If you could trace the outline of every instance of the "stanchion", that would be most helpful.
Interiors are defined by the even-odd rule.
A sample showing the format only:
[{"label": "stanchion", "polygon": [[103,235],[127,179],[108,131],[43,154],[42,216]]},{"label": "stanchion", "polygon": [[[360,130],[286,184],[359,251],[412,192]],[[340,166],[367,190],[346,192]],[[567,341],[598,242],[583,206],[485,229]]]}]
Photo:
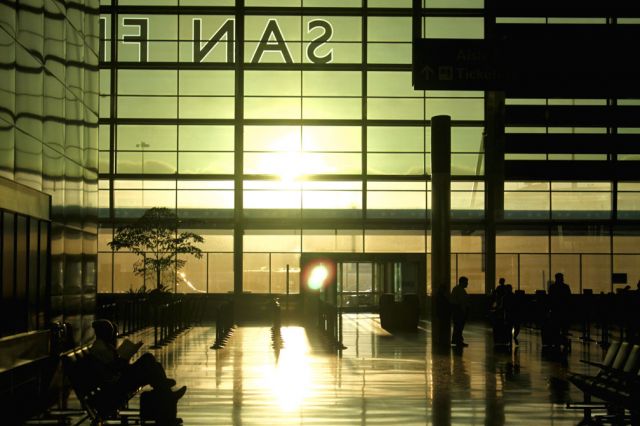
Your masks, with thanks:
[{"label": "stanchion", "polygon": [[150,347],[153,349],[158,349],[162,347],[159,340],[159,334],[158,330],[159,326],[159,312],[160,306],[156,305],[157,306],[153,306],[153,315],[154,321],[153,319],[154,335],[154,344]]},{"label": "stanchion", "polygon": [[591,337],[591,317],[592,303],[593,291],[589,289],[584,289],[582,302],[583,310],[582,333],[580,338],[584,344],[586,343],[594,341]]},{"label": "stanchion", "polygon": [[231,302],[224,302],[218,306],[216,310],[216,336],[214,344],[209,348],[214,349],[220,349],[224,347],[233,330],[234,325],[233,314],[233,306]]},{"label": "stanchion", "polygon": [[281,306],[278,298],[274,298],[272,304],[272,320],[273,324],[271,330],[272,343],[272,347],[277,350],[281,349],[283,346],[283,341],[281,333]]}]

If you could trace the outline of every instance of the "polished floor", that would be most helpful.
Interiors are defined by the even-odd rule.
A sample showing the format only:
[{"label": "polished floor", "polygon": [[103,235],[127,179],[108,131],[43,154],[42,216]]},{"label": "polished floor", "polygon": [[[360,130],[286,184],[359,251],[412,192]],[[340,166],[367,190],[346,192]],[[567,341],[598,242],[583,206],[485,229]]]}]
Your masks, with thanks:
[{"label": "polished floor", "polygon": [[[186,425],[446,425],[576,425],[582,412],[565,409],[567,400],[579,401],[581,395],[564,380],[567,371],[590,372],[580,359],[601,360],[602,350],[594,343],[584,345],[574,338],[573,349],[566,359],[543,357],[540,337],[536,330],[523,329],[519,347],[509,352],[495,351],[489,329],[483,324],[469,324],[464,332],[469,347],[443,355],[432,355],[429,322],[422,322],[418,333],[392,335],[381,329],[377,316],[369,314],[344,315],[344,350],[340,353],[330,350],[323,340],[299,326],[282,326],[284,346],[278,351],[273,348],[270,328],[263,326],[244,326],[236,328],[223,350],[210,349],[215,336],[213,327],[197,327],[184,332],[171,344],[159,350],[151,350],[165,366],[169,375],[188,387],[188,391],[179,403],[178,412]],[[133,337],[151,343],[152,333],[146,332]]]}]

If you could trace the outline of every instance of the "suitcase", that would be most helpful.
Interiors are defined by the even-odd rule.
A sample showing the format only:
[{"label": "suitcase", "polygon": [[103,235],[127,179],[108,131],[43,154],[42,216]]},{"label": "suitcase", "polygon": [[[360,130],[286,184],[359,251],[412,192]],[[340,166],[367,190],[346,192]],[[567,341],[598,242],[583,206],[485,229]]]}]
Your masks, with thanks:
[{"label": "suitcase", "polygon": [[493,337],[495,346],[510,346],[512,341],[511,327],[503,321],[495,321],[493,327]]},{"label": "suitcase", "polygon": [[146,421],[153,421],[155,425],[164,426],[174,426],[182,424],[182,420],[177,417],[177,402],[171,390],[157,390],[144,391],[140,396],[140,415],[142,423]]},{"label": "suitcase", "polygon": [[552,347],[559,346],[561,342],[561,337],[560,328],[553,322],[548,320],[543,323],[541,331],[542,344],[543,346]]}]

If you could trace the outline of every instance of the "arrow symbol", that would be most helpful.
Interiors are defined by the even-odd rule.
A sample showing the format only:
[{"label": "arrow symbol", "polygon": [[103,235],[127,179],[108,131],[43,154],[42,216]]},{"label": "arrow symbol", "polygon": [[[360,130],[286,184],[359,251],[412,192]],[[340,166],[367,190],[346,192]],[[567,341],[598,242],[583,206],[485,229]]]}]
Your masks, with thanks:
[{"label": "arrow symbol", "polygon": [[421,72],[424,76],[426,80],[430,80],[431,79],[435,76],[435,72],[434,69],[427,65],[426,65],[422,68]]}]

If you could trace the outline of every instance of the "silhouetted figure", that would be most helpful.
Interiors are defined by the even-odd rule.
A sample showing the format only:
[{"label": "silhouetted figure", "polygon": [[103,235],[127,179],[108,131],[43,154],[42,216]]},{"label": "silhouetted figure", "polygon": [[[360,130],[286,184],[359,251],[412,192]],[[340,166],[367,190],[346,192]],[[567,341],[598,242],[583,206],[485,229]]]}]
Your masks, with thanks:
[{"label": "silhouetted figure", "polygon": [[181,398],[186,391],[186,386],[183,386],[173,393],[170,388],[175,384],[175,380],[167,378],[163,367],[151,353],[146,353],[131,364],[128,358],[121,357],[116,348],[116,329],[110,321],[104,319],[100,319],[93,322],[96,338],[89,351],[96,362],[97,373],[100,377],[105,387],[117,397],[133,393],[139,388],[149,384],[156,390],[167,394],[172,393],[175,401]]},{"label": "silhouetted figure", "polygon": [[516,346],[520,344],[518,339],[521,327],[522,322],[525,314],[525,298],[523,290],[516,290],[512,298],[511,309],[511,313],[510,313],[513,329],[513,340]]},{"label": "silhouetted figure", "polygon": [[452,344],[460,346],[469,346],[465,343],[462,335],[467,316],[468,308],[468,296],[465,289],[468,287],[468,278],[464,276],[460,276],[458,283],[452,290],[450,299],[452,311],[453,330],[452,337]]},{"label": "silhouetted figure", "polygon": [[[515,312],[514,311],[514,296],[512,285],[508,284],[505,287],[505,291],[503,297],[504,322],[505,324],[505,338],[509,341],[507,342],[510,346],[513,335],[514,321]],[[517,337],[516,340],[517,343]]]},{"label": "silhouetted figure", "polygon": [[497,287],[492,291],[490,299],[491,299],[491,308],[495,310],[501,304],[502,300],[501,300],[504,294],[505,290],[505,285],[506,279],[501,277],[499,279],[499,283]]},{"label": "silhouetted figure", "polygon": [[564,281],[564,275],[561,273],[555,273],[555,280],[549,287],[549,318],[552,326],[558,330],[560,335],[559,338],[559,344],[566,343],[562,340],[568,335],[571,311],[571,289]]},{"label": "silhouetted figure", "polygon": [[504,300],[506,292],[505,278],[500,278],[498,286],[491,292],[491,302],[489,316],[492,327],[494,342],[495,345],[510,345],[511,339],[511,334],[510,329],[507,337],[507,324],[506,320]]}]

